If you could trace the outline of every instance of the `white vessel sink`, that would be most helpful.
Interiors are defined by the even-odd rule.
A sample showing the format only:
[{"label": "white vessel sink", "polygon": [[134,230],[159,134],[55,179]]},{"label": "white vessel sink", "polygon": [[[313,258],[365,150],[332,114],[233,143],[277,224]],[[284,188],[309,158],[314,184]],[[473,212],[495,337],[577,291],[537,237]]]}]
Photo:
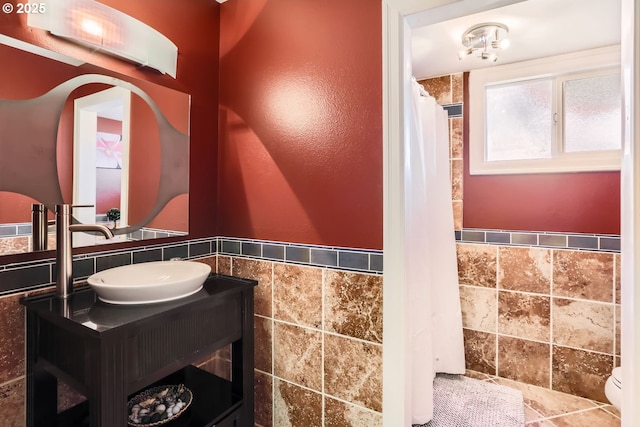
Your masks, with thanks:
[{"label": "white vessel sink", "polygon": [[207,264],[190,261],[158,261],[129,265],[107,269],[92,275],[88,279],[88,283],[94,290],[101,301],[114,304],[147,304],[175,300],[194,294],[200,290],[211,271],[211,267]]}]

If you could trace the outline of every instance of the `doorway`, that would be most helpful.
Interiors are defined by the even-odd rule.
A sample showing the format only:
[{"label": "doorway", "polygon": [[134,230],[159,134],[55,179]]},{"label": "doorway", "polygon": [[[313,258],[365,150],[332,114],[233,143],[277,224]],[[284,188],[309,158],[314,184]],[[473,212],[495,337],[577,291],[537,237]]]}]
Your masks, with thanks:
[{"label": "doorway", "polygon": [[[408,334],[407,292],[404,286],[407,267],[408,242],[411,234],[405,223],[406,190],[405,185],[405,147],[407,143],[410,106],[411,48],[410,44],[412,28],[438,22],[508,5],[518,1],[438,0],[383,0],[383,91],[384,223],[384,308],[383,367],[383,426],[410,425],[411,378],[409,353],[410,341]],[[622,266],[622,359],[628,361],[623,367],[625,380],[622,425],[640,425],[640,407],[634,407],[633,399],[640,391],[640,369],[635,369],[630,362],[640,357],[640,341],[634,337],[635,328],[640,326],[640,312],[634,312],[634,306],[640,306],[640,294],[633,289],[639,288],[633,266],[640,261],[640,254],[635,251],[636,242],[640,243],[640,219],[635,219],[634,210],[640,198],[640,154],[633,147],[640,121],[634,107],[640,96],[633,88],[638,86],[636,59],[637,46],[632,45],[638,30],[633,26],[639,8],[633,0],[622,0],[622,48],[623,86],[626,119],[622,181]]]},{"label": "doorway", "polygon": [[[74,210],[74,217],[83,223],[92,224],[98,221],[97,215],[105,214],[108,209],[113,208],[119,209],[120,213],[119,225],[126,226],[128,222],[129,142],[131,91],[120,87],[114,87],[76,99],[74,103],[74,130],[73,205],[83,206]],[[96,237],[85,233],[73,233],[74,246],[94,245]]]}]

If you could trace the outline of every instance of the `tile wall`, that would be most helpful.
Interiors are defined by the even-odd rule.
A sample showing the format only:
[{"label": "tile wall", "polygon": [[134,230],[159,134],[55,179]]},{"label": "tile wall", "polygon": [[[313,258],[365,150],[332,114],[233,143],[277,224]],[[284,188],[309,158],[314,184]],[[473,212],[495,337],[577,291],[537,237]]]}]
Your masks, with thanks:
[{"label": "tile wall", "polygon": [[463,92],[464,87],[463,80],[463,73],[453,75],[433,78],[419,81],[428,93],[435,98],[437,102],[447,110],[449,118],[450,150],[451,184],[452,182],[452,198],[454,218],[454,230],[462,230],[463,226],[462,219],[463,195],[462,187],[463,181],[463,119],[462,114]]},{"label": "tile wall", "polygon": [[605,402],[604,384],[612,369],[620,364],[620,254],[535,247],[520,247],[458,243],[458,263],[467,367],[474,370]]},{"label": "tile wall", "polygon": [[463,153],[463,117],[457,113],[462,110],[463,88],[462,74],[419,81],[449,112],[451,175],[457,246],[460,289],[467,368],[474,370],[605,402],[604,384],[613,367],[620,365],[620,237],[605,235],[568,235],[560,233],[464,229],[462,221]]},{"label": "tile wall", "polygon": [[218,272],[255,279],[259,282],[255,295],[255,407],[256,425],[265,427],[326,426],[381,426],[382,420],[382,275],[372,273],[339,270],[307,265],[299,265],[256,258],[218,255]]}]

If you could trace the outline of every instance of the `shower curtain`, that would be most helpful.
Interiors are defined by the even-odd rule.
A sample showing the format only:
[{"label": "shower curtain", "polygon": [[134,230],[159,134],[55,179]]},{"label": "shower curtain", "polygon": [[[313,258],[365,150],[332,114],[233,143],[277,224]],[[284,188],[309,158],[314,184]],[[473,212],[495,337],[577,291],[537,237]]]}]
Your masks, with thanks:
[{"label": "shower curtain", "polygon": [[405,223],[407,227],[407,283],[409,296],[412,380],[412,424],[424,424],[431,420],[433,415],[433,380],[436,373],[464,374],[465,370],[464,350],[459,292],[451,191],[448,120],[446,111],[414,80],[412,84],[413,115],[410,144],[405,153],[406,213]]}]

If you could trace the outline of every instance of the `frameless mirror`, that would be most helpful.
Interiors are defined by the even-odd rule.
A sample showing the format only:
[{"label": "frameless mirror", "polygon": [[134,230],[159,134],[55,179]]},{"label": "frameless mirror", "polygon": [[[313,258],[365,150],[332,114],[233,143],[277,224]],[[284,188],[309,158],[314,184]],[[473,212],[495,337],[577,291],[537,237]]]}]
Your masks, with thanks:
[{"label": "frameless mirror", "polygon": [[[189,95],[150,82],[96,73],[96,67],[90,66],[91,72],[0,44],[0,57],[12,67],[0,67],[0,81],[12,83],[0,86],[0,219],[0,255],[31,251],[31,210],[34,203],[44,203],[50,211],[49,219],[53,219],[54,205],[62,203],[93,206],[74,209],[74,218],[83,223],[105,223],[114,230],[118,241],[137,240],[188,234]],[[75,232],[74,246],[82,246],[105,243],[94,236]],[[55,234],[52,229],[49,235],[48,249],[55,248]]]}]

